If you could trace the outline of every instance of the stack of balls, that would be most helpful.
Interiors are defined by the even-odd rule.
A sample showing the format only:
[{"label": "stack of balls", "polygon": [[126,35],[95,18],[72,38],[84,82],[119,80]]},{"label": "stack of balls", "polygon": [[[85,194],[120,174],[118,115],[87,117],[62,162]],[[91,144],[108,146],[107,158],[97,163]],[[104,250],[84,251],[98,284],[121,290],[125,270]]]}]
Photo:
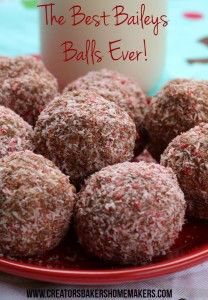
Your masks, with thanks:
[{"label": "stack of balls", "polygon": [[208,190],[206,180],[208,173],[208,83],[204,81],[174,80],[167,84],[156,97],[150,100],[135,82],[115,71],[103,70],[91,72],[71,83],[59,94],[56,80],[40,61],[27,57],[8,58],[0,56],[0,146],[0,252],[12,256],[29,256],[42,254],[58,245],[68,232],[72,216],[78,240],[85,250],[106,261],[122,264],[143,264],[151,262],[154,257],[166,254],[177,239],[185,221],[185,215],[208,219]]},{"label": "stack of balls", "polygon": [[202,81],[181,79],[177,79],[169,82],[152,101],[147,114],[146,114],[144,123],[149,136],[148,152],[165,167],[171,167],[177,177],[180,186],[184,193],[187,204],[187,216],[208,220],[208,187],[207,183],[208,173],[208,81]]},{"label": "stack of balls", "polygon": [[160,160],[160,157],[169,144],[175,137],[184,132],[203,122],[208,122],[208,81],[199,81],[180,79],[171,81],[161,89],[157,96],[154,97],[151,102],[150,108],[145,118],[145,127],[149,135],[150,141],[148,148],[149,151],[155,159]]}]

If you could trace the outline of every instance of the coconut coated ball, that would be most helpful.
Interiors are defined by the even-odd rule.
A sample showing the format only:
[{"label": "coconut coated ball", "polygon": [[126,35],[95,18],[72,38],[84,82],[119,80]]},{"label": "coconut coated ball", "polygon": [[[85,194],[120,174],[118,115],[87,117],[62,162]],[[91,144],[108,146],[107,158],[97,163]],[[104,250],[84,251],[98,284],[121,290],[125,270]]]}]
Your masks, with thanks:
[{"label": "coconut coated ball", "polygon": [[7,156],[0,160],[0,252],[12,256],[29,256],[41,254],[57,246],[65,235],[68,229],[72,213],[74,202],[74,188],[70,183],[67,177],[60,172],[53,163],[41,156],[35,154],[30,151],[15,152]]},{"label": "coconut coated ball", "polygon": [[132,159],[136,136],[136,129],[133,121],[126,112],[113,103],[92,92],[86,91],[74,91],[58,97],[48,105],[40,115],[35,128],[35,133],[36,151],[53,161],[65,174],[69,175],[72,182],[78,181],[106,166]]},{"label": "coconut coated ball", "polygon": [[101,71],[93,71],[88,73],[84,76],[79,78],[70,84],[65,88],[64,93],[69,91],[78,90],[86,90],[93,91],[104,98],[115,103],[129,113],[130,116],[134,121],[136,125],[138,134],[137,139],[137,146],[136,150],[135,150],[137,154],[141,153],[144,148],[146,141],[145,137],[140,130],[143,124],[144,117],[147,112],[149,103],[148,99],[145,94],[136,82],[121,74],[115,71],[104,69],[99,70]]},{"label": "coconut coated ball", "polygon": [[0,158],[11,153],[12,152],[16,151],[29,150],[33,151],[35,147],[34,144],[34,140],[33,142],[34,135],[32,127],[26,122],[18,115],[11,110],[3,106],[0,106]]},{"label": "coconut coated ball", "polygon": [[53,75],[49,72],[41,61],[36,59],[36,58],[29,56],[19,56],[15,57],[1,57],[0,60],[0,83],[3,83],[3,81],[10,78],[14,78],[22,76],[27,75],[27,73],[31,71],[31,70],[38,74],[42,75],[44,72],[44,76],[47,76],[49,80],[54,79]]},{"label": "coconut coated ball", "polygon": [[152,101],[150,107],[149,111],[146,116],[145,122],[145,126],[148,132],[150,140],[149,150],[154,157],[159,160],[162,153],[173,139],[181,133],[186,131],[203,122],[208,122],[208,81],[203,81],[187,80],[177,79],[169,82]]},{"label": "coconut coated ball", "polygon": [[171,167],[177,176],[179,182],[181,187],[184,192],[187,203],[187,215],[197,217],[201,219],[208,219],[208,149],[208,124],[203,123],[182,134],[174,139],[170,144],[163,154],[161,158],[161,164],[165,166]]},{"label": "coconut coated ball", "polygon": [[16,112],[25,120],[30,124],[34,126],[37,120],[38,116],[43,109],[57,94],[57,86],[52,82],[48,81],[48,77],[42,77],[33,71],[30,71],[28,74],[22,77],[12,78],[5,80],[0,89],[0,103]]},{"label": "coconut coated ball", "polygon": [[88,179],[78,195],[78,200],[75,207],[75,225],[79,241],[83,247],[91,253],[102,259],[112,262],[122,264],[135,264],[146,263],[150,261],[156,256],[166,254],[174,242],[182,228],[186,206],[183,193],[178,184],[176,177],[171,169],[167,169],[157,164],[148,164],[144,162],[136,163],[125,162],[125,163],[109,166],[94,174]]},{"label": "coconut coated ball", "polygon": [[53,75],[46,69],[42,62],[34,58],[30,57],[17,57],[15,58],[4,58],[0,59],[0,72],[1,70],[0,81],[1,86],[0,89],[0,105],[3,105],[13,110],[18,114],[26,121],[33,126],[34,126],[38,116],[43,109],[58,93],[58,86],[57,81]]},{"label": "coconut coated ball", "polygon": [[105,69],[101,69],[100,71],[93,71],[88,73],[84,76],[79,78],[67,86],[64,91],[65,92],[76,90],[88,90],[96,92],[99,95],[106,99],[116,103],[119,106],[126,110],[135,122],[138,128],[143,121],[146,112],[148,107],[147,98],[145,94],[138,85],[137,83],[131,80],[127,76],[122,75],[117,72]]}]

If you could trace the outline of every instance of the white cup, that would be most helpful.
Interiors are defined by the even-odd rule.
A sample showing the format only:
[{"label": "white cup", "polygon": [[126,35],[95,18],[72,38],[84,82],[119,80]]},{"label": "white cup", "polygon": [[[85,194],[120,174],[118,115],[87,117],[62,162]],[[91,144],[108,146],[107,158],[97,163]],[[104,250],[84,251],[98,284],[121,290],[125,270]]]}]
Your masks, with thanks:
[{"label": "white cup", "polygon": [[[41,24],[41,52],[42,58],[47,68],[57,77],[61,89],[68,83],[85,74],[89,71],[105,68],[116,70],[129,76],[137,81],[144,91],[148,91],[156,84],[160,77],[165,63],[167,19],[167,0],[145,0],[141,1],[137,0],[108,0],[104,1],[98,0],[53,0],[52,13],[57,17],[64,16],[65,25],[60,25],[53,21],[53,25],[51,26],[50,20],[51,7],[47,7],[48,26],[46,23],[46,7],[43,6],[39,7]],[[158,27],[152,24],[144,25],[151,21],[152,16],[155,23],[157,16],[160,23]],[[40,0],[38,5],[44,5],[51,2],[47,0]],[[69,49],[73,42],[72,50],[67,51],[64,55],[65,44]],[[72,27],[72,22],[81,24]],[[100,22],[100,26],[95,26],[96,21]],[[122,4],[124,7],[123,15],[121,14]],[[81,6],[80,14],[78,14],[79,6]],[[103,12],[110,16],[104,17]],[[118,27],[114,25],[123,22]],[[101,55],[103,60],[98,62]],[[88,46],[88,55],[85,53]],[[92,23],[87,26],[85,22]],[[88,63],[84,58],[88,57]],[[59,21],[64,22],[62,17]],[[143,21],[143,29],[142,27],[141,18]],[[97,15],[93,20],[91,17]],[[77,50],[77,55],[73,56]],[[116,11],[119,15],[116,17]],[[72,18],[73,13],[76,15]],[[127,16],[128,13],[128,18],[124,21]],[[133,20],[136,24],[132,24]],[[83,51],[83,55],[79,52]]]}]

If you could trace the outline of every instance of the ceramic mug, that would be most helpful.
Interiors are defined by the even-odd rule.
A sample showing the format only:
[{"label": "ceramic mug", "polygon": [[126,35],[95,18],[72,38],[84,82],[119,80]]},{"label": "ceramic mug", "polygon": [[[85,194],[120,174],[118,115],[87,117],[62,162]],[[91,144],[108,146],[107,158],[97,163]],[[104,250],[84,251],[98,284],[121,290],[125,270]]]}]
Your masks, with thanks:
[{"label": "ceramic mug", "polygon": [[165,63],[166,41],[166,34],[168,22],[167,11],[167,0],[133,0],[123,1],[109,0],[105,1],[89,0],[53,0],[50,4],[50,0],[40,0],[39,3],[41,31],[41,54],[44,62],[49,70],[57,77],[61,89],[68,83],[85,74],[90,71],[105,68],[116,70],[133,78],[140,84],[144,91],[148,91],[156,84],[160,77]]}]

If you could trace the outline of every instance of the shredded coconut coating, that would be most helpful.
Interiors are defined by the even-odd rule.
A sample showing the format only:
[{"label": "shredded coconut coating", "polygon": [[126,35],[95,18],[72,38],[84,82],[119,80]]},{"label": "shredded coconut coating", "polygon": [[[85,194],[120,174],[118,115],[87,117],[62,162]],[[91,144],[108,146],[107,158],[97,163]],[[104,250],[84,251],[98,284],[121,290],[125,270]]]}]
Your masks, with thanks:
[{"label": "shredded coconut coating", "polygon": [[64,92],[76,90],[88,90],[96,92],[97,94],[110,101],[115,102],[119,106],[128,112],[129,114],[135,122],[138,129],[140,127],[143,121],[148,107],[147,98],[145,94],[138,85],[137,83],[122,75],[114,71],[103,69],[99,70],[101,71],[93,71],[71,83],[65,88]]},{"label": "shredded coconut coating", "polygon": [[2,84],[4,80],[8,78],[9,70],[10,70],[11,58],[7,57],[5,57],[1,56],[0,59],[0,85]]},{"label": "shredded coconut coating", "polygon": [[208,122],[208,81],[199,81],[178,79],[169,82],[152,101],[150,107],[149,111],[146,116],[145,122],[145,126],[149,134],[150,140],[149,151],[158,161],[162,153],[173,139],[180,134],[203,122]]},{"label": "shredded coconut coating", "polygon": [[41,156],[35,154],[30,151],[15,152],[7,156],[0,160],[0,250],[3,254],[7,254],[13,256],[28,256],[41,254],[57,246],[68,230],[74,204],[74,188],[70,183],[67,177],[58,170],[53,163]]},{"label": "shredded coconut coating", "polygon": [[33,126],[34,126],[38,116],[43,109],[58,93],[58,85],[57,81],[53,75],[47,70],[41,61],[37,61],[35,58],[29,57],[25,57],[7,58],[0,58],[0,85],[1,83],[0,92],[0,105],[3,105],[13,110],[18,114],[26,121]]},{"label": "shredded coconut coating", "polygon": [[27,75],[28,72],[32,70],[38,74],[46,73],[43,75],[48,76],[48,79],[52,79],[54,78],[52,74],[46,69],[44,65],[41,61],[34,58],[35,57],[27,56],[18,56],[14,58],[10,57],[1,57],[0,60],[0,83],[3,83],[3,81],[10,78],[14,78],[22,76]]},{"label": "shredded coconut coating", "polygon": [[151,155],[147,149],[145,149],[141,154],[133,159],[134,162],[139,162],[143,161],[147,163],[157,163],[157,162]]},{"label": "shredded coconut coating", "polygon": [[136,163],[125,162],[125,163],[109,166],[94,174],[86,181],[85,185],[78,195],[78,199],[75,208],[75,224],[79,241],[84,248],[100,258],[113,262],[123,264],[142,264],[151,261],[153,257],[160,255],[166,254],[174,242],[182,228],[186,205],[183,193],[178,184],[176,177],[171,169],[165,168],[157,164],[148,164],[144,162]]},{"label": "shredded coconut coating", "polygon": [[170,144],[161,157],[161,164],[165,166],[171,167],[177,176],[181,187],[184,192],[187,203],[187,214],[201,219],[208,219],[208,124],[203,123],[188,131],[175,138]]},{"label": "shredded coconut coating", "polygon": [[38,74],[44,73],[46,72],[50,79],[51,78],[53,77],[47,70],[42,62],[32,57],[26,56],[18,56],[14,58],[10,57],[1,57],[0,60],[0,83],[2,84],[4,80],[11,78],[14,78],[26,75],[29,71],[33,70]]},{"label": "shredded coconut coating", "polygon": [[72,182],[78,181],[106,166],[132,159],[136,136],[136,129],[133,121],[126,112],[113,103],[92,92],[86,91],[76,91],[66,93],[62,96],[58,97],[48,105],[40,115],[35,128],[35,139],[37,152],[52,160],[65,174],[69,175]]},{"label": "shredded coconut coating", "polygon": [[29,150],[33,151],[35,147],[33,139],[34,139],[34,135],[32,127],[13,111],[3,106],[0,106],[0,158],[1,158],[15,151]]},{"label": "shredded coconut coating", "polygon": [[101,71],[93,71],[88,73],[84,76],[79,78],[70,84],[65,88],[64,93],[70,91],[76,90],[78,91],[83,90],[87,90],[92,91],[96,93],[106,99],[115,103],[129,113],[130,117],[134,120],[137,128],[137,139],[135,151],[136,154],[140,154],[143,150],[146,144],[146,140],[143,136],[141,130],[142,125],[143,127],[144,116],[146,115],[149,105],[149,100],[145,94],[135,81],[132,80],[127,77],[126,76],[115,71],[104,69],[99,70]]}]

